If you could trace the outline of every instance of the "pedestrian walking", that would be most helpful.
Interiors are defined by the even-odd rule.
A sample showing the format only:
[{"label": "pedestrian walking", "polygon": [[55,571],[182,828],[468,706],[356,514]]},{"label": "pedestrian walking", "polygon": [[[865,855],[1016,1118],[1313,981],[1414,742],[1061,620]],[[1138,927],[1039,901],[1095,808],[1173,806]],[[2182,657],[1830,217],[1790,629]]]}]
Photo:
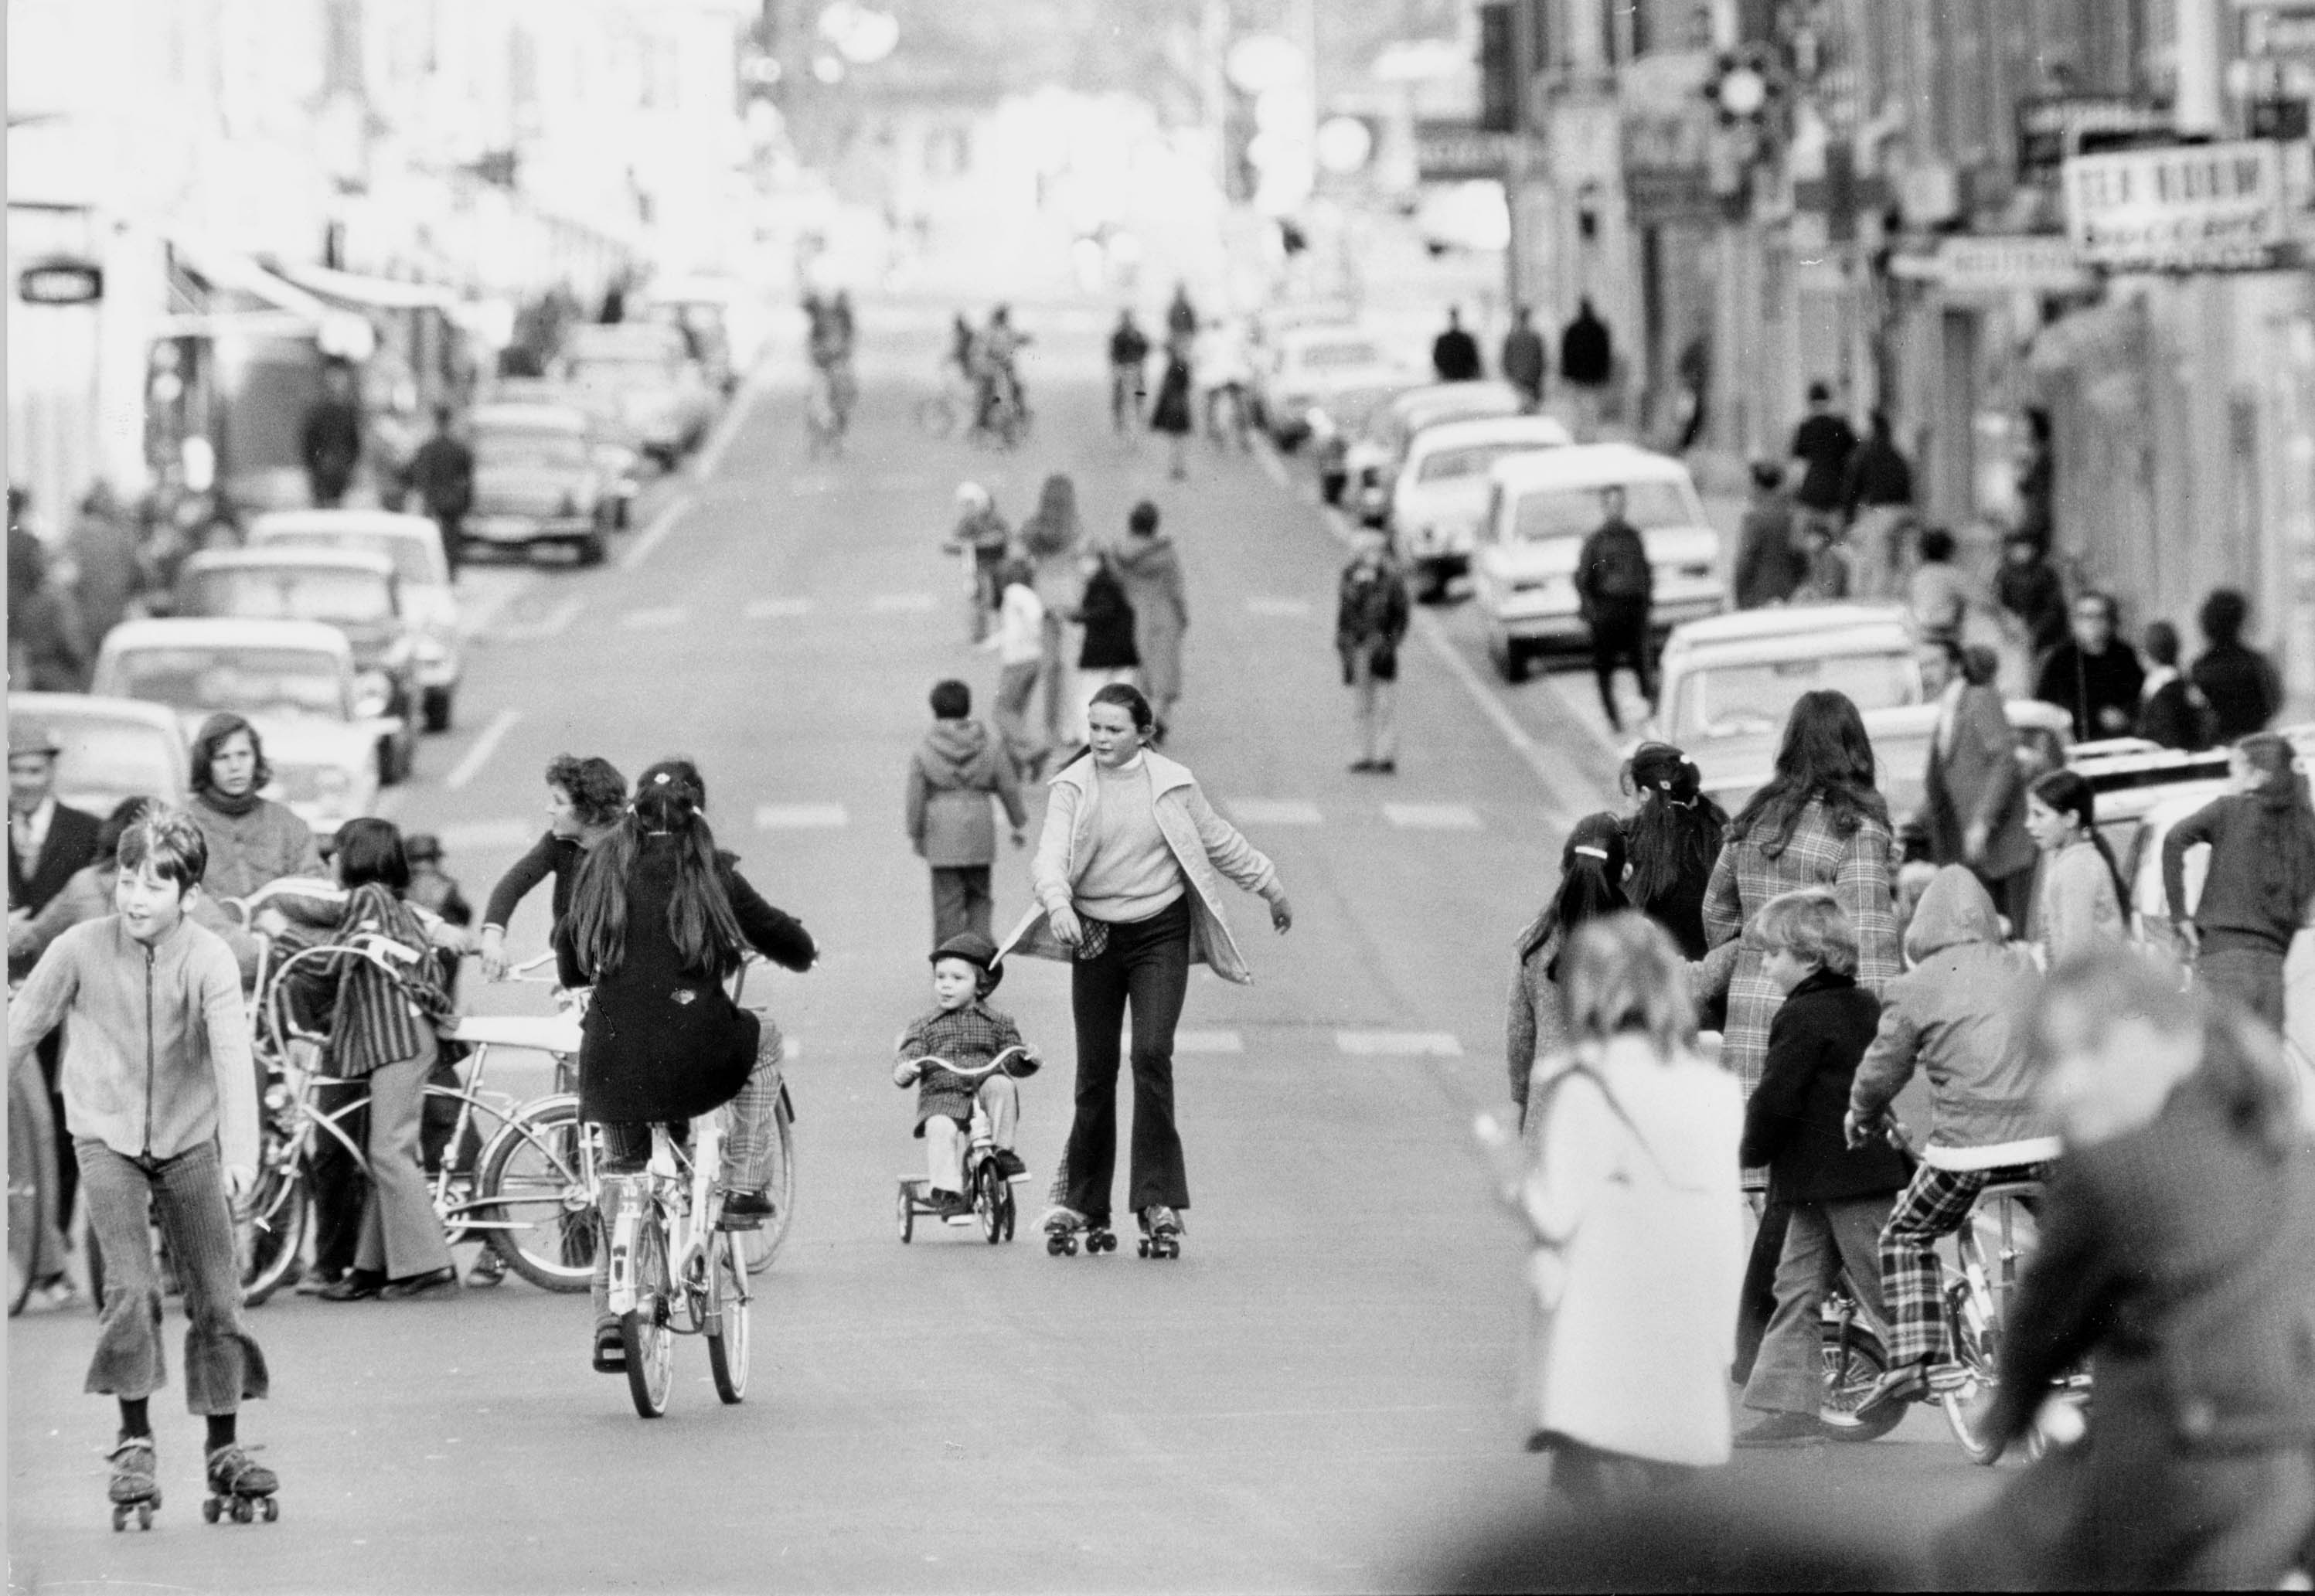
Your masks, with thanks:
[{"label": "pedestrian walking", "polygon": [[[2293,745],[2276,734],[2259,732],[2240,741],[2229,754],[2231,791],[2172,827],[2163,840],[2161,861],[2166,902],[2172,927],[2194,958],[2197,980],[2244,1006],[2280,1032],[2285,1017],[2284,964],[2294,934],[2315,924],[2315,806],[2311,806],[2307,777],[2295,768]],[[2188,913],[2185,887],[2186,854],[2199,843],[2210,846],[2201,895]]]},{"label": "pedestrian walking", "polygon": [[1379,529],[1363,528],[1353,537],[1353,556],[1339,580],[1335,641],[1345,686],[1353,691],[1357,758],[1350,767],[1353,773],[1394,774],[1397,750],[1396,699],[1400,647],[1411,621],[1411,606],[1405,580],[1389,556],[1388,536]]},{"label": "pedestrian walking", "polygon": [[2094,1440],[2050,1449],[1982,1506],[1938,1535],[1936,1585],[1947,1589],[2283,1589],[2302,1581],[2315,1521],[2315,1387],[2304,1352],[2315,1289],[2315,1164],[2295,1103],[2299,1089],[2275,1039],[2133,959],[2103,959],[2064,966],[2040,994],[2027,1033],[2067,1147],[2038,1212],[2038,1243],[2003,1320],[2002,1373],[1987,1423],[1997,1447],[2031,1434],[2052,1383],[2087,1361],[2096,1388]]},{"label": "pedestrian walking", "polygon": [[1013,557],[999,569],[998,582],[1000,591],[997,626],[982,645],[996,652],[1000,672],[992,717],[1018,778],[1030,779],[1039,774],[1050,746],[1032,726],[1032,705],[1044,669],[1046,612],[1035,588],[1033,571],[1026,561]]},{"label": "pedestrian walking", "polygon": [[1744,1164],[1768,1169],[1767,1206],[1778,1210],[1784,1234],[1773,1286],[1774,1308],[1743,1386],[1743,1405],[1765,1415],[1734,1438],[1738,1448],[1787,1447],[1825,1439],[1819,1414],[1827,1406],[1820,1305],[1843,1274],[1871,1323],[1883,1321],[1878,1246],[1881,1230],[1911,1174],[1903,1156],[1879,1139],[1855,1150],[1846,1146],[1843,1122],[1856,1070],[1876,1033],[1882,1006],[1856,982],[1858,950],[1854,931],[1833,893],[1809,888],[1773,899],[1755,916],[1748,935],[1763,951],[1763,974],[1785,997],[1771,1024],[1761,1078],[1746,1105],[1741,1157]]},{"label": "pedestrian walking", "polygon": [[1461,324],[1459,308],[1450,306],[1447,314],[1447,325],[1433,341],[1431,357],[1434,374],[1441,384],[1480,380],[1484,374],[1482,357],[1476,339]]},{"label": "pedestrian walking", "polygon": [[1673,1481],[1690,1470],[1726,1462],[1732,1440],[1725,1386],[1743,1249],[1736,1170],[1743,1111],[1734,1082],[1695,1053],[1694,1009],[1681,961],[1662,929],[1628,911],[1589,923],[1574,934],[1562,960],[1569,1051],[1548,1075],[1539,1073],[1528,1108],[1541,1146],[1516,1194],[1538,1246],[1528,1276],[1535,1290],[1535,1329],[1523,1379],[1532,1450],[1552,1454],[1552,1492],[1582,1503]]},{"label": "pedestrian walking", "polygon": [[356,387],[353,369],[341,361],[331,360],[323,369],[323,392],[307,411],[300,430],[301,460],[306,470],[312,503],[316,508],[338,508],[350,487],[362,453],[362,420],[355,399]]},{"label": "pedestrian walking", "polygon": [[1169,476],[1175,481],[1187,479],[1186,458],[1187,439],[1194,425],[1193,415],[1193,382],[1189,339],[1178,336],[1169,341],[1158,389],[1150,417],[1151,430],[1166,434],[1169,439]]},{"label": "pedestrian walking", "polygon": [[1887,1370],[1858,1409],[1860,1418],[1927,1394],[1929,1364],[1947,1343],[1936,1242],[1963,1225],[1978,1193],[1991,1183],[2039,1179],[2060,1148],[2050,1118],[2036,1095],[2036,1074],[2024,1045],[2023,1015],[2039,978],[2030,953],[2007,940],[1989,895],[1975,876],[1959,865],[1945,865],[1924,893],[1904,938],[1910,968],[1884,989],[1880,1027],[1856,1074],[1844,1125],[1848,1144],[1860,1148],[1879,1135],[1888,1107],[1918,1068],[1929,1083],[1933,1121],[1920,1164],[1882,1231],[1879,1254],[1887,1324]]},{"label": "pedestrian walking", "polygon": [[1839,531],[1849,462],[1859,441],[1848,421],[1832,409],[1832,391],[1823,381],[1812,382],[1807,391],[1807,413],[1796,427],[1788,453],[1801,464],[1802,474],[1793,494],[1804,526],[1821,523]]},{"label": "pedestrian walking", "polygon": [[1543,338],[1533,327],[1531,307],[1522,303],[1514,309],[1513,324],[1503,339],[1498,361],[1504,378],[1521,391],[1525,409],[1532,412],[1540,406],[1549,362]]},{"label": "pedestrian walking", "polygon": [[[1929,527],[1919,533],[1919,562],[1904,581],[1907,606],[1918,636],[1929,643],[1959,644],[1971,603],[1969,585],[1953,562],[1956,547],[1952,534],[1941,527]],[[1877,596],[1876,590],[1867,585],[1866,595]]]},{"label": "pedestrian walking", "polygon": [[1247,389],[1253,372],[1242,337],[1233,322],[1215,321],[1196,337],[1192,365],[1203,391],[1205,429],[1209,439],[1219,447],[1234,441],[1242,451],[1251,449]]},{"label": "pedestrian walking", "polygon": [[1995,678],[2000,666],[1997,652],[1985,645],[1924,648],[1923,669],[1938,706],[1924,776],[1924,820],[1932,863],[1964,864],[1976,873],[2014,930],[2025,927],[2037,852],[2026,829],[2024,778],[2016,757],[2017,736],[2007,718]]},{"label": "pedestrian walking", "polygon": [[1601,489],[1602,523],[1587,536],[1578,552],[1574,584],[1582,615],[1590,630],[1593,669],[1603,710],[1611,731],[1621,732],[1622,722],[1615,696],[1613,677],[1619,663],[1628,663],[1651,711],[1655,707],[1656,692],[1650,665],[1653,571],[1642,536],[1624,517],[1626,496],[1620,485]]},{"label": "pedestrian walking", "polygon": [[1118,323],[1111,333],[1108,348],[1111,380],[1110,395],[1113,428],[1118,434],[1130,437],[1137,434],[1141,424],[1145,389],[1145,367],[1151,350],[1149,340],[1138,324],[1130,307],[1121,309]]},{"label": "pedestrian walking", "polygon": [[[1564,1064],[1568,1044],[1560,975],[1562,956],[1579,927],[1630,907],[1623,883],[1628,873],[1624,827],[1615,815],[1602,811],[1583,818],[1572,828],[1562,849],[1559,882],[1551,899],[1519,935],[1512,984],[1507,1003],[1506,1040],[1510,1093],[1523,1136],[1541,1124],[1527,1113],[1533,1080]],[[1530,1141],[1531,1155],[1540,1150]]]},{"label": "pedestrian walking", "polygon": [[1656,921],[1672,937],[1686,960],[1702,960],[1708,947],[1702,915],[1705,894],[1726,832],[1728,817],[1719,804],[1701,789],[1701,770],[1678,747],[1659,740],[1642,743],[1626,762],[1619,776],[1623,791],[1636,799],[1636,808],[1624,827],[1630,868],[1627,885],[1632,907]]},{"label": "pedestrian walking", "polygon": [[2271,658],[2242,643],[2241,634],[2249,613],[2248,601],[2236,589],[2213,589],[2204,600],[2196,617],[2206,645],[2191,668],[2190,680],[2212,711],[2213,741],[2231,744],[2267,727],[2284,703],[2282,679]]},{"label": "pedestrian walking", "polygon": [[2093,590],[2082,593],[2072,602],[2071,636],[2052,650],[2038,670],[2035,697],[2066,708],[2073,717],[2073,734],[2078,742],[2127,735],[2135,723],[2143,687],[2143,670],[2134,650],[2117,635],[2118,607],[2111,595]]},{"label": "pedestrian walking", "polygon": [[1792,504],[1783,490],[1783,467],[1776,461],[1758,460],[1750,466],[1750,498],[1739,524],[1738,550],[1732,585],[1734,600],[1739,609],[1758,608],[1791,600],[1807,576],[1806,554],[1799,544]]},{"label": "pedestrian walking", "polygon": [[1126,543],[1113,554],[1112,563],[1134,617],[1136,647],[1140,657],[1142,689],[1150,701],[1154,716],[1152,746],[1164,746],[1183,687],[1183,643],[1189,618],[1182,569],[1175,544],[1160,531],[1160,514],[1154,503],[1143,500],[1130,511]]},{"label": "pedestrian walking", "polygon": [[955,493],[958,522],[946,546],[966,558],[971,579],[969,603],[971,641],[977,644],[986,638],[1000,598],[997,574],[1010,548],[1011,532],[986,489],[975,482],[960,483]]},{"label": "pedestrian walking", "polygon": [[933,946],[968,932],[989,936],[992,908],[990,872],[996,855],[996,830],[990,810],[992,801],[1003,808],[1016,847],[1024,846],[1027,819],[1013,760],[980,723],[972,719],[970,687],[951,678],[935,685],[928,700],[936,722],[910,761],[905,781],[905,828],[913,847],[931,870]]},{"label": "pedestrian walking", "polygon": [[1140,662],[1136,638],[1136,615],[1105,548],[1089,548],[1079,563],[1085,582],[1075,614],[1083,633],[1073,687],[1076,709],[1071,728],[1072,740],[1084,742],[1086,721],[1095,693],[1112,684],[1135,684]]},{"label": "pedestrian walking", "polygon": [[1841,471],[1840,502],[1853,554],[1858,563],[1858,587],[1863,596],[1877,598],[1898,592],[1903,573],[1903,536],[1913,517],[1914,490],[1911,467],[1895,445],[1887,412],[1876,408],[1869,413],[1867,436],[1854,448]]},{"label": "pedestrian walking", "polygon": [[1043,607],[1042,652],[1043,728],[1047,746],[1056,748],[1082,746],[1082,732],[1072,724],[1077,705],[1070,689],[1070,663],[1078,652],[1074,622],[1067,619],[1076,609],[1082,580],[1078,569],[1079,548],[1084,537],[1072,478],[1055,473],[1044,480],[1036,509],[1018,530],[1020,548],[1032,565],[1036,593]]},{"label": "pedestrian walking", "polygon": [[277,1476],[252,1461],[238,1441],[239,1406],[270,1393],[267,1361],[243,1324],[232,1203],[253,1186],[259,1153],[258,1101],[247,1011],[232,952],[185,916],[186,899],[201,885],[208,853],[202,832],[179,813],[149,815],[122,835],[116,913],[74,927],[50,945],[9,1006],[11,1069],[23,1069],[40,1041],[65,1025],[64,1098],[93,1235],[106,1262],[107,1289],[84,1389],[116,1399],[120,1416],[109,1489],[118,1524],[128,1510],[159,1505],[148,1400],[165,1383],[161,1272],[151,1234],[155,1213],[167,1238],[188,1323],[183,1358],[187,1407],[205,1422],[205,1471],[210,1492],[235,1498],[271,1496]]},{"label": "pedestrian walking", "polygon": [[1169,343],[1193,338],[1201,320],[1189,295],[1185,281],[1178,280],[1167,308],[1166,323]]},{"label": "pedestrian walking", "polygon": [[1189,769],[1146,747],[1154,722],[1146,699],[1129,685],[1102,687],[1091,705],[1089,752],[1054,776],[1033,870],[1038,907],[1016,927],[1001,951],[1069,960],[1078,1061],[1074,1118],[1061,1162],[1060,1195],[1043,1227],[1056,1237],[1108,1224],[1115,1160],[1121,1031],[1130,1014],[1134,1102],[1127,1201],[1151,1239],[1178,1237],[1190,1195],[1175,1103],[1172,1053],[1192,963],[1203,962],[1226,981],[1245,985],[1251,978],[1228,927],[1220,895],[1223,878],[1265,899],[1273,927],[1282,935],[1293,923],[1291,905],[1273,864],[1213,811]]},{"label": "pedestrian walking", "polygon": [[2149,624],[2142,637],[2142,651],[2148,665],[2141,690],[2141,701],[2135,734],[2166,748],[2195,751],[2208,748],[2215,739],[2213,714],[2200,691],[2178,669],[2180,643],[2175,627],[2164,620]]},{"label": "pedestrian walking", "polygon": [[2119,950],[2129,941],[2131,893],[2106,838],[2097,829],[2095,790],[2089,779],[2074,770],[2060,769],[2040,776],[2027,792],[2026,825],[2042,856],[2025,938],[2040,953],[2044,969],[2054,969],[2073,959]]},{"label": "pedestrian walking", "polygon": [[1994,597],[1999,611],[2009,620],[2013,641],[2024,641],[2037,674],[2049,654],[2067,639],[2070,617],[2062,579],[2047,562],[2042,546],[2030,536],[2014,532],[2003,540],[2003,563],[1995,579]]},{"label": "pedestrian walking", "polygon": [[[308,825],[287,806],[260,795],[274,776],[256,729],[240,714],[221,711],[204,721],[190,752],[191,800],[184,813],[202,831],[207,844],[203,885],[208,896],[243,898],[283,877],[324,877],[325,873],[317,844]],[[328,916],[333,923],[336,910],[333,904]]]},{"label": "pedestrian walking", "polygon": [[520,901],[541,882],[552,881],[549,940],[568,910],[584,854],[617,827],[627,801],[626,779],[606,759],[563,754],[550,760],[544,772],[549,828],[501,877],[485,901],[480,943],[480,959],[484,978],[495,981],[506,974],[505,933]]},{"label": "pedestrian walking", "polygon": [[436,521],[450,572],[455,577],[465,557],[464,519],[473,505],[475,463],[473,451],[453,430],[454,412],[446,404],[435,408],[435,431],[421,445],[409,464],[408,476],[424,513]]},{"label": "pedestrian walking", "polygon": [[1588,297],[1581,297],[1576,314],[1563,330],[1560,341],[1560,377],[1570,392],[1579,440],[1591,441],[1595,438],[1605,413],[1607,394],[1614,373],[1614,352],[1611,331],[1599,316]]}]

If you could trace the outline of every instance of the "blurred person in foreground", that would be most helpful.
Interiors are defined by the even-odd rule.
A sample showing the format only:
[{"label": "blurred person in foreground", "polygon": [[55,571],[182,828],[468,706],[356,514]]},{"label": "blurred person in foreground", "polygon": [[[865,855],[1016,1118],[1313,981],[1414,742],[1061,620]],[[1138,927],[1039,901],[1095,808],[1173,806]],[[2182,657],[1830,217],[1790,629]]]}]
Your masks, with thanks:
[{"label": "blurred person in foreground", "polygon": [[1940,1584],[1963,1589],[2286,1588],[2315,1541],[2315,1150],[2295,1110],[2296,1083],[2275,1038],[2225,999],[2178,989],[2175,969],[2151,959],[2112,953],[2068,962],[2053,975],[2026,1017],[2027,1042],[2065,1145],[2041,1214],[2041,1237],[2004,1324],[2003,1368],[1988,1432],[2013,1443],[2034,1428],[2053,1379],[2088,1359],[2096,1385],[2089,1438],[2056,1450],[2016,1477],[1989,1505],[1943,1531],[1936,1548]]},{"label": "blurred person in foreground", "polygon": [[[2162,841],[2162,876],[2170,922],[2194,958],[2199,980],[2231,997],[2280,1031],[2285,1010],[2284,969],[2292,940],[2300,928],[2315,925],[2315,814],[2306,776],[2294,768],[2292,744],[2275,733],[2245,737],[2230,753],[2230,774],[2234,789],[2175,825]],[[2186,854],[2197,844],[2209,844],[2209,860],[2201,894],[2189,916],[2185,891]]]},{"label": "blurred person in foreground", "polygon": [[1586,924],[1574,933],[1560,962],[1568,1051],[1538,1068],[1527,1112],[1539,1151],[1513,1194],[1537,1240],[1529,1275],[1539,1313],[1526,1374],[1532,1432],[1529,1450],[1551,1452],[1553,1494],[1585,1503],[1673,1482],[1730,1458],[1731,1431],[1725,1386],[1744,1252],[1737,1165],[1743,1112],[1736,1082],[1695,1053],[1694,1011],[1682,963],[1667,934],[1643,916],[1625,910]]}]

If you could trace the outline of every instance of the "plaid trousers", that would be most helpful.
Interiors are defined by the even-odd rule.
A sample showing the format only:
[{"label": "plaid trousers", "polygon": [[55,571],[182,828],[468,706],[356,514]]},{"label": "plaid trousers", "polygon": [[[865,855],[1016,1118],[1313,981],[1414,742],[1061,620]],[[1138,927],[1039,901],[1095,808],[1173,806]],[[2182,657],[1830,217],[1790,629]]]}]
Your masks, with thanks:
[{"label": "plaid trousers", "polygon": [[1948,1356],[1936,1241],[1965,1225],[1979,1192],[1996,1183],[2044,1179],[2050,1166],[2038,1163],[1973,1171],[1945,1170],[1924,1164],[1918,1168],[1881,1232],[1878,1249],[1885,1305],[1892,1334],[1887,1352],[1891,1367],[1927,1358]]},{"label": "plaid trousers", "polygon": [[760,1190],[768,1184],[772,1172],[770,1166],[776,1137],[776,1116],[781,1085],[785,1045],[782,1034],[767,1015],[759,1015],[761,1024],[758,1058],[739,1094],[726,1105],[722,1179],[726,1190],[743,1192]]}]

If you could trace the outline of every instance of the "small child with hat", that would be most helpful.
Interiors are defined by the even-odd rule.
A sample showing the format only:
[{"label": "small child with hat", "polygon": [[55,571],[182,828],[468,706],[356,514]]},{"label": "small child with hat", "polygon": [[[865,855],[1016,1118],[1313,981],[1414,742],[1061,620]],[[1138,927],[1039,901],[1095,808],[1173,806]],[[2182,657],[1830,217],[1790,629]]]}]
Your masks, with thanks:
[{"label": "small child with hat", "polygon": [[[1026,1180],[1027,1169],[1013,1149],[1019,1103],[1014,1077],[1033,1074],[1040,1062],[1027,1049],[1012,1017],[987,1007],[986,998],[1002,979],[997,947],[988,936],[969,931],[945,940],[931,956],[936,1008],[910,1024],[899,1040],[895,1085],[918,1086],[916,1136],[926,1142],[927,1179],[938,1218],[950,1224],[969,1224],[973,1210],[963,1191],[963,1157],[974,1121],[985,1117],[997,1168],[1009,1183]],[[1020,1055],[977,1079],[965,1073],[984,1068],[1010,1047],[1022,1049]],[[927,1056],[945,1060],[956,1071],[924,1063]]]}]

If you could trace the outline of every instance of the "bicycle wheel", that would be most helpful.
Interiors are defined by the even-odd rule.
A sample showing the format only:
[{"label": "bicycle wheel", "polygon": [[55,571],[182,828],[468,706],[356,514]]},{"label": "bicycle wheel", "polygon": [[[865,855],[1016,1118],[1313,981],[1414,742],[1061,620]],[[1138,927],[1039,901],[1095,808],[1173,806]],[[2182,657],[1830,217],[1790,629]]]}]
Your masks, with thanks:
[{"label": "bicycle wheel", "polygon": [[776,1211],[756,1231],[739,1232],[748,1273],[759,1274],[769,1267],[789,1232],[794,1210],[795,1190],[793,1108],[784,1086],[776,1110],[776,1133],[772,1146],[773,1169],[767,1189]]},{"label": "bicycle wheel", "polygon": [[705,1334],[711,1372],[718,1396],[725,1404],[738,1404],[744,1398],[749,1372],[749,1311],[746,1270],[736,1233],[719,1233],[712,1246],[709,1313]]},{"label": "bicycle wheel", "polygon": [[52,1120],[45,1092],[29,1084],[23,1072],[13,1074],[9,1091],[7,1171],[8,1317],[20,1315],[33,1288],[42,1236],[49,1222],[49,1205],[57,1184]]},{"label": "bicycle wheel", "polygon": [[293,1160],[268,1160],[262,1167],[245,1206],[235,1213],[236,1241],[241,1264],[243,1306],[253,1308],[264,1303],[290,1275],[297,1263],[311,1216],[310,1193]]},{"label": "bicycle wheel", "polygon": [[1886,1434],[1904,1420],[1905,1405],[1890,1404],[1867,1420],[1857,1421],[1851,1416],[1886,1370],[1886,1355],[1877,1337],[1859,1325],[1826,1324],[1822,1332],[1821,1356],[1826,1396],[1819,1415],[1836,1440],[1868,1442]]},{"label": "bicycle wheel", "polygon": [[638,1218],[634,1233],[634,1277],[637,1297],[636,1307],[621,1317],[621,1336],[630,1394],[638,1414],[648,1419],[664,1416],[671,1389],[675,1335],[667,1320],[671,1289],[664,1223],[654,1204]]},{"label": "bicycle wheel", "polygon": [[507,1123],[487,1149],[476,1184],[475,1217],[497,1255],[525,1280],[545,1290],[576,1293],[588,1290],[592,1283],[598,1244],[594,1192],[584,1157],[584,1134],[579,1122],[575,1098],[548,1098]]},{"label": "bicycle wheel", "polygon": [[1007,1193],[1007,1187],[992,1157],[983,1162],[976,1175],[976,1207],[986,1243],[994,1246],[1004,1238],[1005,1228],[1004,1200]]}]

